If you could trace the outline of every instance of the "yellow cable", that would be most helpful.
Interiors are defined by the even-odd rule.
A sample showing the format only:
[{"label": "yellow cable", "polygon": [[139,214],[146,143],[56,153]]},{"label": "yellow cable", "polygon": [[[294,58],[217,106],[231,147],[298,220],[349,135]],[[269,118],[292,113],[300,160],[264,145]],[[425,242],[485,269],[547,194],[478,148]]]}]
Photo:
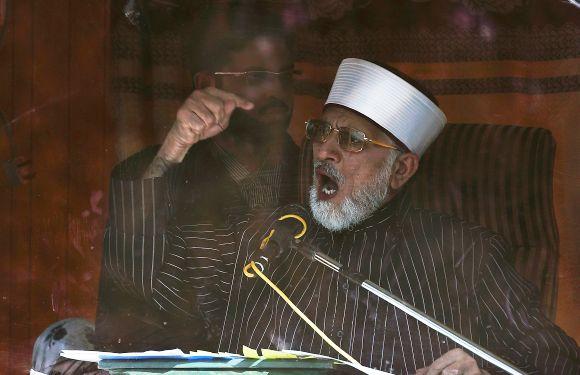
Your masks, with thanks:
[{"label": "yellow cable", "polygon": [[282,221],[287,219],[289,218],[293,218],[299,221],[303,226],[303,228],[301,232],[294,236],[295,240],[300,238],[306,233],[307,229],[307,224],[306,222],[301,216],[293,214],[288,214],[279,218],[278,221]]},{"label": "yellow cable", "polygon": [[252,268],[252,263],[254,262],[252,262],[248,264],[243,268],[243,272],[246,277],[250,278],[254,278],[256,276],[250,272],[250,268]]},{"label": "yellow cable", "polygon": [[289,299],[282,290],[277,287],[271,280],[260,271],[253,261],[244,268],[244,273],[249,277],[254,277],[254,275],[250,276],[251,274],[245,270],[250,266],[256,274],[270,286],[273,290],[277,292],[280,296],[293,310],[295,312],[326,342],[339,353],[349,361],[355,364],[360,365],[360,363],[353,358],[336,344],[320,329]]}]

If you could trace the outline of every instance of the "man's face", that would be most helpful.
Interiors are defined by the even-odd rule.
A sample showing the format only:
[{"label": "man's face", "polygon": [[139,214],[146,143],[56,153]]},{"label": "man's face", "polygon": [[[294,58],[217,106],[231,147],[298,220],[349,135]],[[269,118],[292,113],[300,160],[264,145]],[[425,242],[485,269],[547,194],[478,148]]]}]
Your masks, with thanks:
[{"label": "man's face", "polygon": [[[219,88],[239,95],[253,102],[255,106],[253,110],[234,114],[238,118],[238,122],[243,121],[244,131],[261,132],[268,134],[279,134],[287,129],[292,113],[293,105],[293,90],[292,73],[283,75],[252,75],[244,77],[224,76],[219,77]],[[280,37],[262,36],[254,39],[241,50],[231,54],[229,62],[223,67],[223,71],[230,72],[262,71],[281,72],[294,70],[294,61],[285,41]]]},{"label": "man's face", "polygon": [[[361,152],[355,153],[342,150],[337,141],[337,135],[334,131],[325,143],[313,143],[314,176],[310,194],[311,207],[314,218],[327,229],[337,231],[347,229],[365,219],[386,203],[388,194],[392,167],[399,153],[398,151],[381,147],[368,143]],[[368,138],[390,145],[394,145],[391,139],[375,125],[363,117],[351,111],[338,107],[332,106],[325,109],[322,119],[329,122],[336,128],[343,127],[355,128],[364,132]]]}]

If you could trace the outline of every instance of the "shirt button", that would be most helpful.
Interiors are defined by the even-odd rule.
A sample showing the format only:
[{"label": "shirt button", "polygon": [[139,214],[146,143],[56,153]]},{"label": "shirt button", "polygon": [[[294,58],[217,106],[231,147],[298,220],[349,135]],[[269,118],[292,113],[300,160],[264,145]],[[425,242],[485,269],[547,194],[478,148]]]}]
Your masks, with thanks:
[{"label": "shirt button", "polygon": [[339,330],[336,332],[336,336],[340,338],[344,337],[343,336],[343,331],[341,330]]},{"label": "shirt button", "polygon": [[344,291],[347,291],[348,289],[348,284],[345,282],[341,284],[343,285],[341,286]]}]

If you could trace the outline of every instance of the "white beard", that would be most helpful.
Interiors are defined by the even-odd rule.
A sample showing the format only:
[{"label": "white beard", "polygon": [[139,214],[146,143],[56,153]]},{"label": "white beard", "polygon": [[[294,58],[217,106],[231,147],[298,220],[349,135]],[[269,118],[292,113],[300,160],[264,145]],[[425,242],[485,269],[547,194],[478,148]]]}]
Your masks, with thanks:
[{"label": "white beard", "polygon": [[[339,203],[333,203],[329,201],[322,201],[318,199],[318,181],[315,176],[314,183],[310,189],[310,204],[313,217],[320,225],[331,231],[340,231],[348,229],[358,224],[369,217],[385,203],[389,192],[389,185],[392,168],[398,155],[396,152],[391,152],[373,179],[360,187],[349,196]],[[333,172],[338,175],[344,182],[344,177],[339,175],[339,172],[331,165],[327,163],[327,168],[333,169]],[[314,166],[315,168],[324,162],[315,161]]]}]

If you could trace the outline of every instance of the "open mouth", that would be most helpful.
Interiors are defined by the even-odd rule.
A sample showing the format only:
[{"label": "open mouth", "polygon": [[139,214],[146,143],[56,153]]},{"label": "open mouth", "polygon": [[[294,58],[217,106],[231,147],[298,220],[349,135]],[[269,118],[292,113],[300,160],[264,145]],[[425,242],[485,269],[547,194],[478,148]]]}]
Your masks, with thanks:
[{"label": "open mouth", "polygon": [[324,201],[333,198],[337,194],[339,189],[337,181],[323,170],[322,168],[316,168],[316,174],[318,190],[318,195],[319,199]]}]

